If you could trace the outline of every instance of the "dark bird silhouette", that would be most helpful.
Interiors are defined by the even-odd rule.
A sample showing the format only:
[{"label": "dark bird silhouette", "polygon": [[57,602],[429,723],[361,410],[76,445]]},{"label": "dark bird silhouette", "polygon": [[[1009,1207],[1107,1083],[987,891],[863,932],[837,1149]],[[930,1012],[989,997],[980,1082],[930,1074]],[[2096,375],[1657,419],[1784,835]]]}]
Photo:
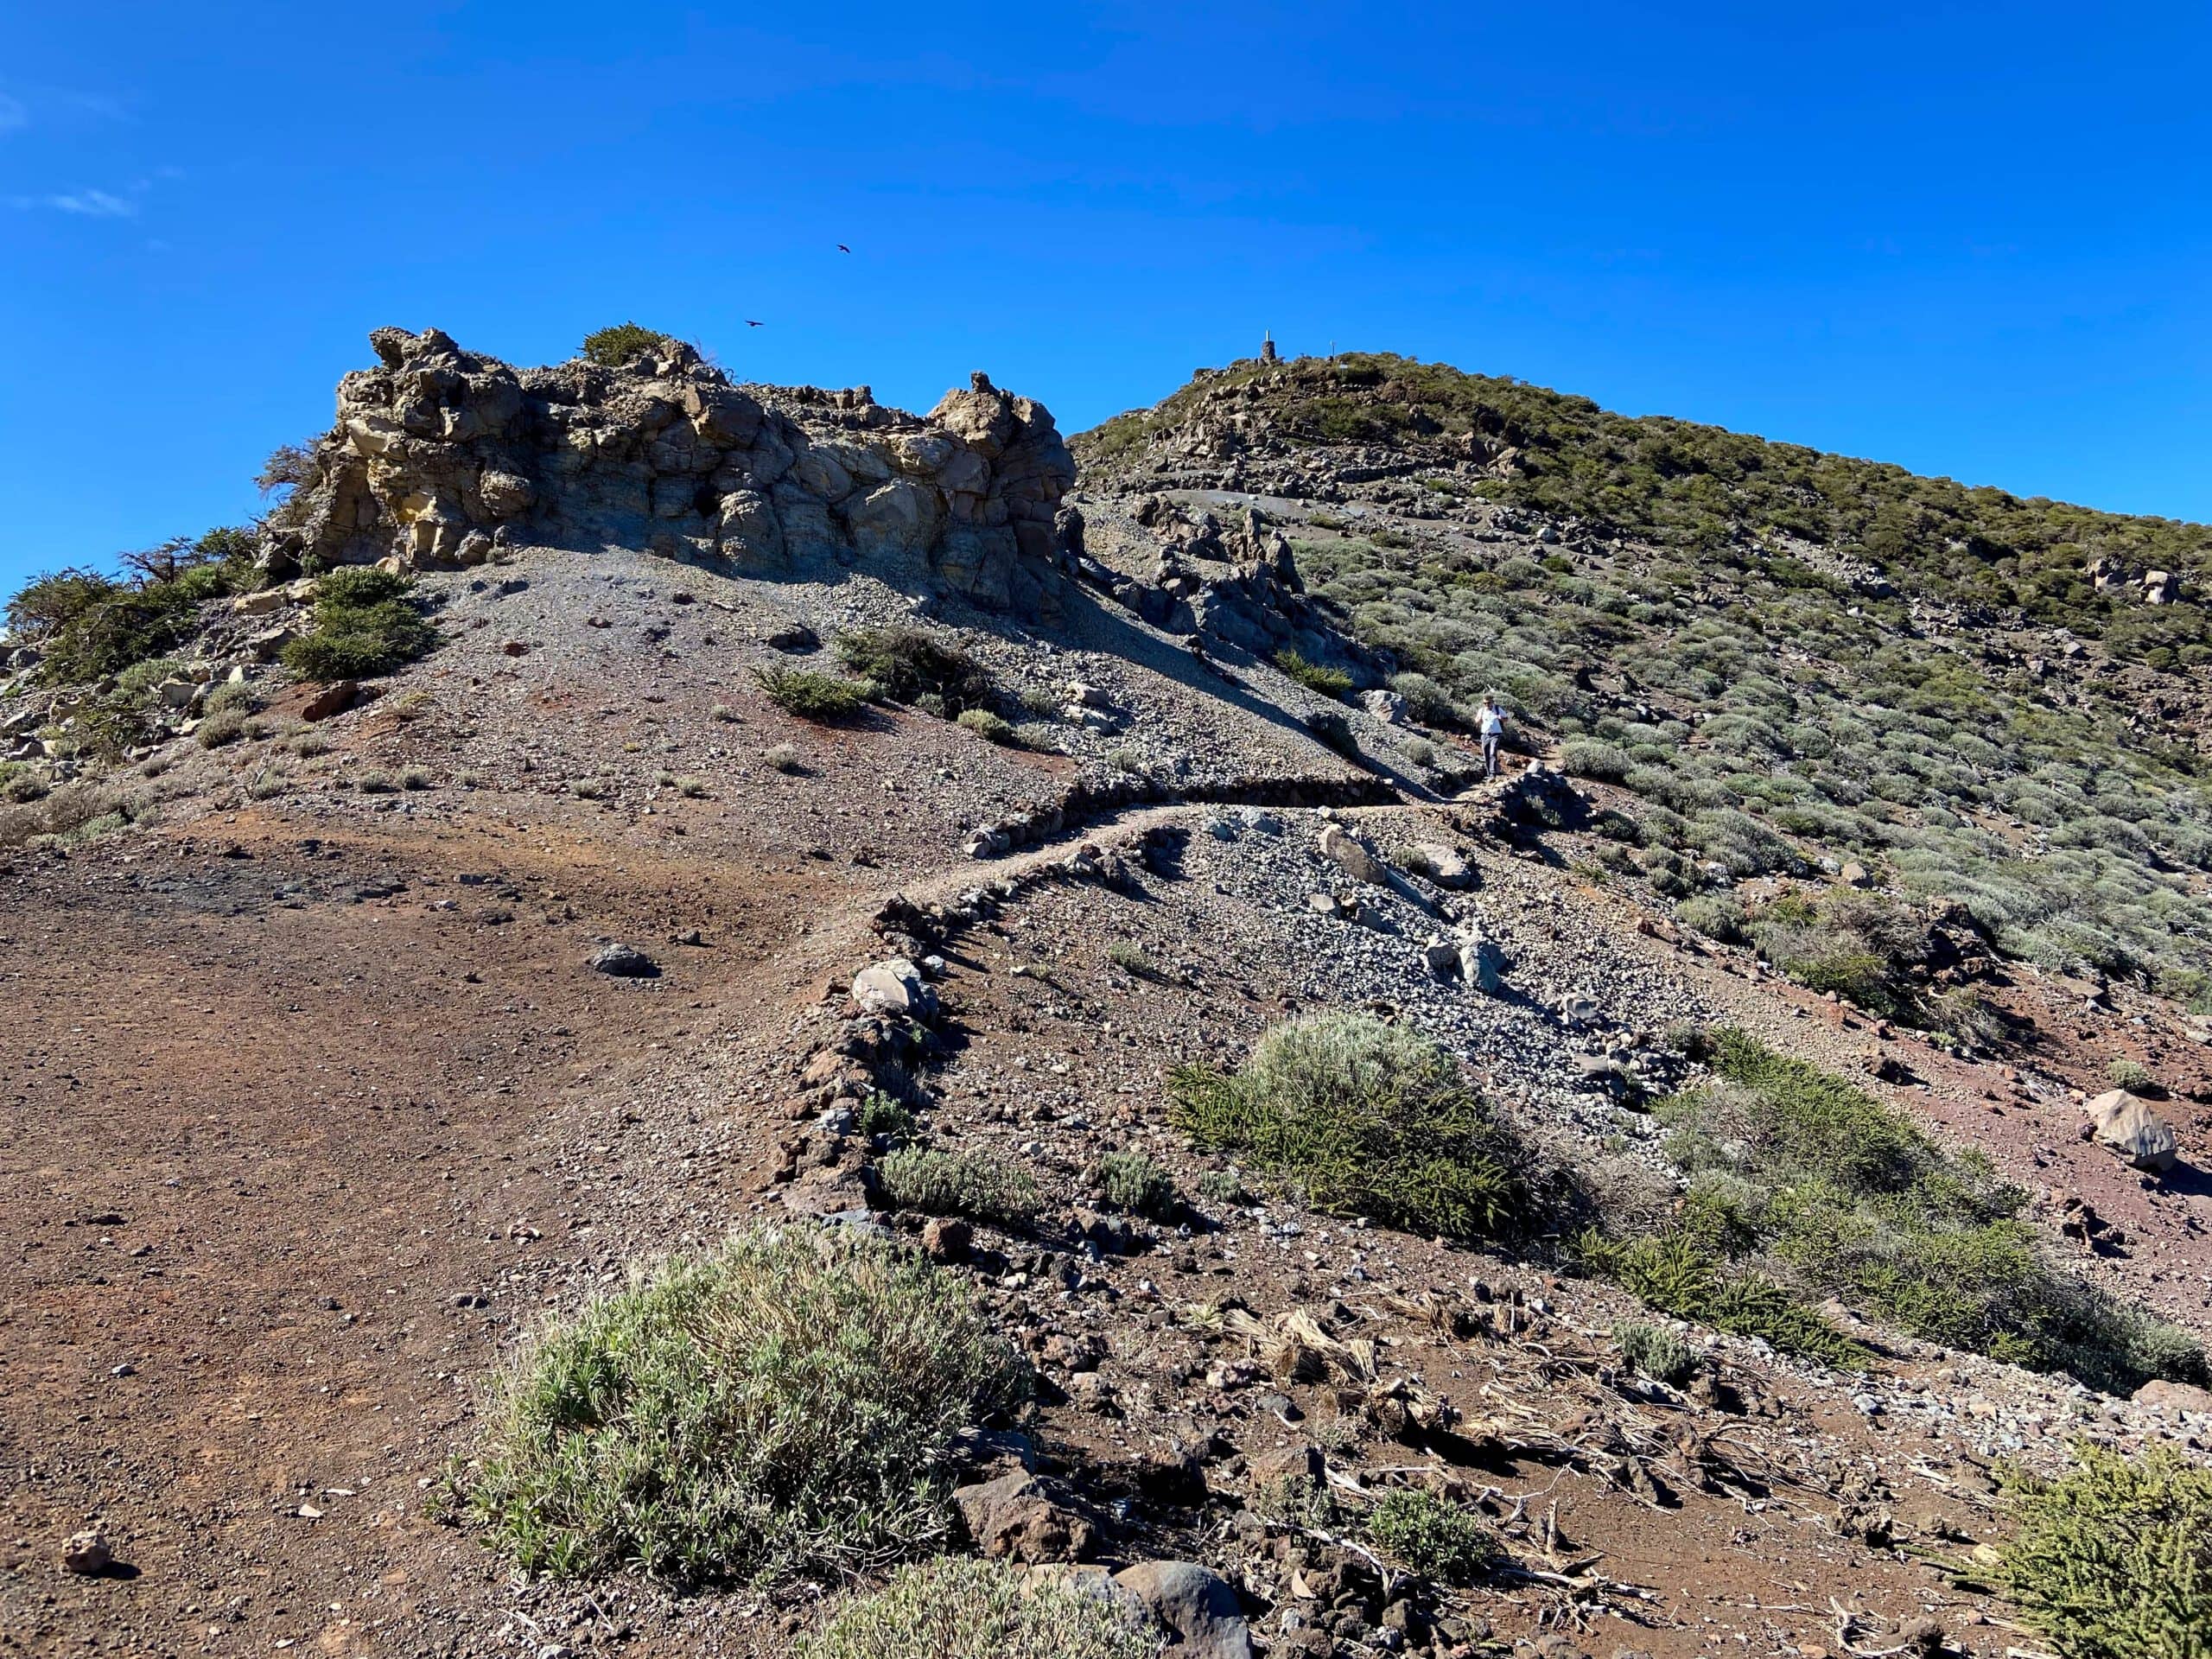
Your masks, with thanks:
[{"label": "dark bird silhouette", "polygon": [[747,325],[750,327],[758,327],[765,325],[762,321],[753,320],[747,320]]},{"label": "dark bird silhouette", "polygon": [[849,254],[851,251],[850,248],[846,245],[839,244],[836,249],[841,252]]}]

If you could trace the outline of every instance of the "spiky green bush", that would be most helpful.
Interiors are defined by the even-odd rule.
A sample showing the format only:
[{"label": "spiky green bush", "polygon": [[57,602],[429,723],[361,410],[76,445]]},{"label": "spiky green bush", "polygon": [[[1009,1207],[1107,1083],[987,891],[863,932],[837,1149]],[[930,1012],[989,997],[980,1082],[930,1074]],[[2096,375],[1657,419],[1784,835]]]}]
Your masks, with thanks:
[{"label": "spiky green bush", "polygon": [[585,335],[582,344],[582,353],[593,362],[609,367],[620,367],[648,353],[661,349],[671,337],[627,321],[622,324],[601,328]]},{"label": "spiky green bush", "polygon": [[1174,1180],[1166,1170],[1144,1154],[1128,1149],[1103,1154],[1088,1172],[1088,1183],[1107,1204],[1121,1209],[1164,1220],[1173,1216],[1180,1205]]},{"label": "spiky green bush", "polygon": [[1702,1351],[1671,1330],[1639,1321],[1625,1321],[1614,1326],[1612,1340],[1624,1366],[1630,1370],[1679,1389],[1697,1373],[1705,1362]]},{"label": "spiky green bush", "polygon": [[2088,1445],[2077,1448],[2075,1467],[2054,1481],[2018,1477],[2009,1494],[2017,1526],[2000,1550],[2000,1577],[2011,1596],[2066,1659],[2212,1659],[2212,1471],[2170,1447],[2153,1447],[2133,1457]]},{"label": "spiky green bush", "polygon": [[871,686],[818,671],[771,666],[755,666],[752,675],[775,706],[798,717],[816,721],[828,721],[848,718],[859,712],[867,703]]},{"label": "spiky green bush", "polygon": [[[1769,1278],[1808,1297],[1835,1295],[1921,1338],[2045,1370],[2063,1370],[2098,1389],[2126,1393],[2154,1376],[2198,1382],[2207,1374],[2202,1346],[2184,1332],[2123,1304],[2054,1264],[2046,1243],[2018,1217],[2026,1195],[1998,1179],[1986,1156],[1951,1152],[1860,1089],[1807,1062],[1778,1053],[1738,1030],[1700,1033],[1698,1048],[1719,1081],[1658,1103],[1670,1157],[1694,1178],[1667,1263],[1710,1263],[1719,1276],[1727,1263],[1757,1262]],[[1700,1318],[1700,1297],[1660,1286],[1644,1299],[1686,1318]],[[1656,1244],[1643,1240],[1630,1248],[1635,1271],[1656,1266]]]},{"label": "spiky green bush", "polygon": [[286,646],[282,656],[285,665],[304,679],[321,681],[365,678],[385,673],[422,656],[437,644],[437,633],[410,598],[412,584],[408,579],[373,567],[344,567],[322,576],[316,585],[312,632]]},{"label": "spiky green bush", "polygon": [[947,1535],[956,1437],[1015,1408],[1027,1397],[1027,1370],[963,1284],[887,1243],[852,1230],[756,1230],[699,1255],[671,1257],[536,1336],[486,1390],[475,1458],[456,1474],[458,1510],[524,1571],[576,1577],[630,1567],[679,1585],[862,1571],[938,1547]]},{"label": "spiky green bush", "polygon": [[928,630],[906,624],[841,633],[836,645],[842,665],[880,687],[882,695],[896,702],[912,702],[926,695],[940,699],[944,714],[956,715],[988,700],[993,692],[989,675],[966,651]]},{"label": "spiky green bush", "polygon": [[1363,1013],[1340,1012],[1290,1020],[1265,1033],[1241,1074],[1198,1065],[1181,1065],[1169,1073],[1168,1090],[1175,1122],[1202,1147],[1237,1152],[1317,1208],[1360,1215],[1405,1230],[1462,1238],[1497,1237],[1514,1227],[1526,1207],[1525,1157],[1516,1138],[1465,1083],[1453,1060],[1427,1039]]}]

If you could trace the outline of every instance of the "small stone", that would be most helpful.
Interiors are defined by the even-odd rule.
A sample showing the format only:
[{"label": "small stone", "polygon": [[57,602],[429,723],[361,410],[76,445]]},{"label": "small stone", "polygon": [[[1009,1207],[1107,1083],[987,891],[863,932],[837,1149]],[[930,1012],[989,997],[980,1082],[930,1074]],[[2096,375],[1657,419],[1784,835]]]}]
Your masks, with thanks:
[{"label": "small stone", "polygon": [[64,1542],[59,1563],[64,1571],[73,1574],[92,1576],[105,1573],[113,1563],[112,1548],[101,1531],[94,1528],[73,1535]]},{"label": "small stone", "polygon": [[633,946],[618,942],[604,945],[587,958],[587,965],[594,971],[613,976],[629,978],[657,978],[661,969],[652,958]]}]

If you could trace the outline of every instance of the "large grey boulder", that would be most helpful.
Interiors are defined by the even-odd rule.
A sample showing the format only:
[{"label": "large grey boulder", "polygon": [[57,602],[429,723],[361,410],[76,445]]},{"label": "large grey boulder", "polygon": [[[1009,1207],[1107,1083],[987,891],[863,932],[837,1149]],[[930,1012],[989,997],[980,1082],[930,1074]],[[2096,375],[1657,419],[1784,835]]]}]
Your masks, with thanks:
[{"label": "large grey boulder", "polygon": [[1132,1594],[1168,1637],[1164,1651],[1180,1659],[1252,1659],[1251,1637],[1235,1590],[1216,1573],[1194,1562],[1147,1561],[1136,1564],[1115,1575],[1114,1583]]}]

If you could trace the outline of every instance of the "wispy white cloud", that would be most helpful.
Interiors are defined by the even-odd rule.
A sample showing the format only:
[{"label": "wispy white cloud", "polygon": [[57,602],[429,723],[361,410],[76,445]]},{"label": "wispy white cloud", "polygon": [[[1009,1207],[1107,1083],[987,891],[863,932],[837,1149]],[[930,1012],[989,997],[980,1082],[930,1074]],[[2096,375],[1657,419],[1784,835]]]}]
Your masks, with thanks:
[{"label": "wispy white cloud", "polygon": [[10,198],[10,205],[20,211],[49,210],[86,218],[124,219],[136,216],[139,205],[133,200],[99,189],[88,188],[76,191],[35,195],[20,195]]},{"label": "wispy white cloud", "polygon": [[4,93],[0,93],[0,136],[21,130],[29,125],[29,111],[22,102]]}]

